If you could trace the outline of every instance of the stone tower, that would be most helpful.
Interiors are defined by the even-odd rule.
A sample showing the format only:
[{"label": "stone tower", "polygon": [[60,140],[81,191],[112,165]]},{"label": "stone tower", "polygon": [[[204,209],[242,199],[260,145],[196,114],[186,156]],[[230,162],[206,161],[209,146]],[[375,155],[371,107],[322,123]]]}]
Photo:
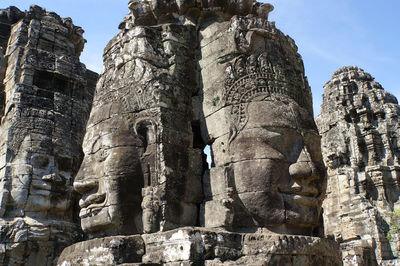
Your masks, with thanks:
[{"label": "stone tower", "polygon": [[317,119],[318,128],[322,137],[322,148],[324,160],[328,170],[328,176],[327,195],[323,205],[324,213],[325,234],[334,236],[341,244],[345,263],[352,265],[370,265],[377,261],[392,259],[399,256],[395,243],[390,243],[386,235],[389,229],[392,212],[399,207],[400,149],[400,107],[395,97],[384,90],[380,84],[375,81],[371,75],[356,67],[345,67],[334,73],[331,80],[326,83],[321,113]]},{"label": "stone tower", "polygon": [[0,131],[0,265],[54,265],[63,248],[79,240],[81,233],[75,214],[76,197],[72,187],[73,179],[78,170],[83,156],[81,146],[82,140],[92,101],[97,74],[87,70],[79,60],[85,41],[82,36],[83,31],[80,27],[74,26],[70,18],[63,19],[56,14],[37,6],[32,6],[29,11],[22,12],[13,6],[0,12]]}]

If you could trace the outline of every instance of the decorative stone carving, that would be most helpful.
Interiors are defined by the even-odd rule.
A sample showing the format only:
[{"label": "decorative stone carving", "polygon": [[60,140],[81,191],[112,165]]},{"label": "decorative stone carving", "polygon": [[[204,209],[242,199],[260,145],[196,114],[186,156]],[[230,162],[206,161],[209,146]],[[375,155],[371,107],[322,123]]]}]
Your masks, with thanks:
[{"label": "decorative stone carving", "polygon": [[[321,204],[325,189],[325,176],[320,148],[320,139],[313,118],[310,88],[304,75],[303,64],[293,40],[276,29],[274,24],[265,20],[272,6],[248,1],[202,2],[202,6],[192,1],[162,1],[129,1],[130,12],[120,26],[121,31],[106,47],[104,57],[105,70],[98,82],[83,145],[85,156],[74,183],[74,189],[81,194],[80,207],[81,226],[90,240],[75,244],[65,249],[57,262],[61,265],[73,265],[81,263],[191,265],[273,265],[277,264],[298,265],[341,265],[341,257],[337,244],[333,241],[313,236],[321,236]],[[211,144],[214,165],[208,170],[202,151],[206,144]],[[184,226],[204,226],[199,228]]]},{"label": "decorative stone carving", "polygon": [[93,95],[97,74],[87,70],[79,61],[79,54],[83,48],[81,44],[85,42],[82,35],[77,36],[77,27],[55,14],[33,5],[30,10],[24,13],[13,7],[1,11],[0,18],[2,33],[9,33],[0,38],[1,49],[0,62],[1,67],[0,76],[4,84],[1,88],[0,159],[0,265],[54,265],[63,248],[81,239],[81,233],[74,214],[75,196],[72,186],[73,179],[78,170],[82,157],[81,145]]},{"label": "decorative stone carving", "polygon": [[[202,111],[204,115],[202,134],[205,142],[211,144],[214,166],[210,172],[210,182],[205,182],[206,200],[204,207],[205,216],[204,221],[206,227],[220,226],[232,229],[265,227],[274,232],[311,235],[319,233],[321,204],[324,194],[325,174],[319,145],[320,139],[313,118],[311,103],[311,93],[305,76],[302,62],[293,41],[275,28],[274,24],[256,17],[233,17],[230,21],[213,24],[200,30],[202,59],[199,61],[203,83],[202,94]],[[233,221],[229,219],[221,219],[221,223],[216,223],[221,217],[217,210],[224,210],[234,216]],[[228,202],[232,207],[225,207]]]},{"label": "decorative stone carving", "polygon": [[324,203],[324,212],[325,234],[334,236],[341,243],[345,265],[366,265],[399,257],[397,248],[392,248],[386,235],[388,231],[392,213],[394,209],[399,208],[399,188],[398,179],[400,175],[399,158],[400,153],[399,144],[399,125],[400,108],[396,99],[393,95],[385,91],[380,84],[375,81],[371,75],[356,67],[344,67],[333,74],[332,78],[325,86],[321,113],[317,119],[319,129],[322,136],[322,148],[324,160],[328,168],[328,184],[327,197]]},{"label": "decorative stone carving", "polygon": [[196,58],[197,39],[195,27],[191,25],[165,24],[153,26],[137,26],[124,30],[108,44],[105,50],[104,59],[105,70],[99,79],[83,145],[85,157],[74,184],[75,189],[83,196],[80,202],[82,227],[89,237],[111,236],[120,234],[124,235],[162,231],[186,225],[197,225],[199,204],[202,200],[201,177],[203,173],[202,150],[193,145],[193,132],[191,124],[191,97],[198,89]]},{"label": "decorative stone carving", "polygon": [[[320,148],[320,138],[313,120],[311,94],[294,41],[275,28],[274,24],[266,20],[273,6],[246,1],[202,2],[204,3],[164,1],[129,1],[130,12],[120,26],[121,31],[106,47],[104,57],[105,70],[98,83],[83,145],[85,156],[73,187],[81,194],[80,213],[82,228],[91,240],[75,244],[65,249],[58,263],[62,265],[73,265],[79,263],[107,263],[112,264],[135,263],[173,265],[178,264],[220,265],[277,264],[300,265],[340,265],[342,259],[335,241],[314,237],[321,235],[321,204],[325,189],[325,176]],[[212,146],[213,166],[208,170],[202,150],[207,143]],[[120,251],[132,243],[130,257]]]}]

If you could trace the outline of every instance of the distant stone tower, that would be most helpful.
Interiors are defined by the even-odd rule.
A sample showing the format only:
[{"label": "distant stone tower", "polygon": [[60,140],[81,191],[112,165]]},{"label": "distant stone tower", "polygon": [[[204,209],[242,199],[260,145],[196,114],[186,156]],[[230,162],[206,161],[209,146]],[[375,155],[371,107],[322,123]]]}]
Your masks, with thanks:
[{"label": "distant stone tower", "polygon": [[64,247],[80,239],[80,229],[73,212],[76,198],[72,188],[72,183],[83,156],[81,145],[97,79],[97,74],[86,69],[79,59],[85,40],[82,36],[83,30],[79,27],[73,25],[70,18],[63,19],[56,14],[37,6],[31,6],[30,11],[22,12],[13,6],[0,12],[0,192],[0,265],[53,265]]},{"label": "distant stone tower", "polygon": [[377,261],[392,259],[398,257],[398,247],[388,241],[387,234],[393,210],[399,207],[400,149],[400,107],[395,97],[391,94],[385,91],[379,83],[375,82],[371,75],[356,67],[345,67],[335,72],[330,82],[326,83],[321,113],[317,118],[317,123],[322,139],[322,148],[324,161],[328,169],[327,197],[323,204],[325,231],[327,235],[334,235],[341,244],[343,253],[344,262],[350,265],[368,265]]}]

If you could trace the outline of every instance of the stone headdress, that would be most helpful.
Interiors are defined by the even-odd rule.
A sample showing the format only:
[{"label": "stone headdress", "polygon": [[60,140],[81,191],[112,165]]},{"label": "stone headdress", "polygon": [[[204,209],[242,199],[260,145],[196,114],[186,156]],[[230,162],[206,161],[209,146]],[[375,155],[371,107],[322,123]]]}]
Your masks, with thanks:
[{"label": "stone headdress", "polygon": [[291,74],[286,67],[278,64],[273,64],[268,60],[267,53],[265,52],[256,55],[254,54],[249,56],[243,55],[235,59],[226,69],[224,101],[224,106],[231,106],[231,112],[232,120],[230,141],[232,141],[245,126],[248,120],[247,110],[248,104],[257,98],[268,101],[275,101],[279,98],[288,98],[294,101],[300,106],[309,110],[309,105],[311,94],[307,92],[310,90],[305,78],[300,79]]}]

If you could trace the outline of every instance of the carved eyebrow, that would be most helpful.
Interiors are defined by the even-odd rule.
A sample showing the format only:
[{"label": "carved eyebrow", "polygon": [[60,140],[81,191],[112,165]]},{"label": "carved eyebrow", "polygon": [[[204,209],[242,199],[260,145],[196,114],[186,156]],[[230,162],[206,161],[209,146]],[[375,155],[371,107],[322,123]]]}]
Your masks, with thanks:
[{"label": "carved eyebrow", "polygon": [[[276,126],[272,126],[264,125],[265,126],[261,126],[261,128],[267,131],[269,131],[271,132],[283,134],[282,130],[290,130],[295,131],[299,133],[300,133],[297,128],[291,127]],[[255,127],[253,128],[257,128],[259,127]]]},{"label": "carved eyebrow", "polygon": [[[107,133],[102,135],[96,136],[96,137],[92,143],[91,142],[89,154],[92,154],[97,152],[102,148],[109,148],[111,147],[108,143],[110,139],[108,138],[112,133],[113,132],[109,132]],[[101,144],[95,151],[95,146],[97,146],[96,144],[100,142]]]},{"label": "carved eyebrow", "polygon": [[281,136],[283,135],[283,133],[272,129],[271,128],[267,128],[263,127],[263,135],[266,136],[270,137],[271,138]]},{"label": "carved eyebrow", "polygon": [[93,154],[98,152],[103,146],[100,139],[102,138],[102,136],[98,136],[93,142],[91,145],[90,152],[90,154]]}]

